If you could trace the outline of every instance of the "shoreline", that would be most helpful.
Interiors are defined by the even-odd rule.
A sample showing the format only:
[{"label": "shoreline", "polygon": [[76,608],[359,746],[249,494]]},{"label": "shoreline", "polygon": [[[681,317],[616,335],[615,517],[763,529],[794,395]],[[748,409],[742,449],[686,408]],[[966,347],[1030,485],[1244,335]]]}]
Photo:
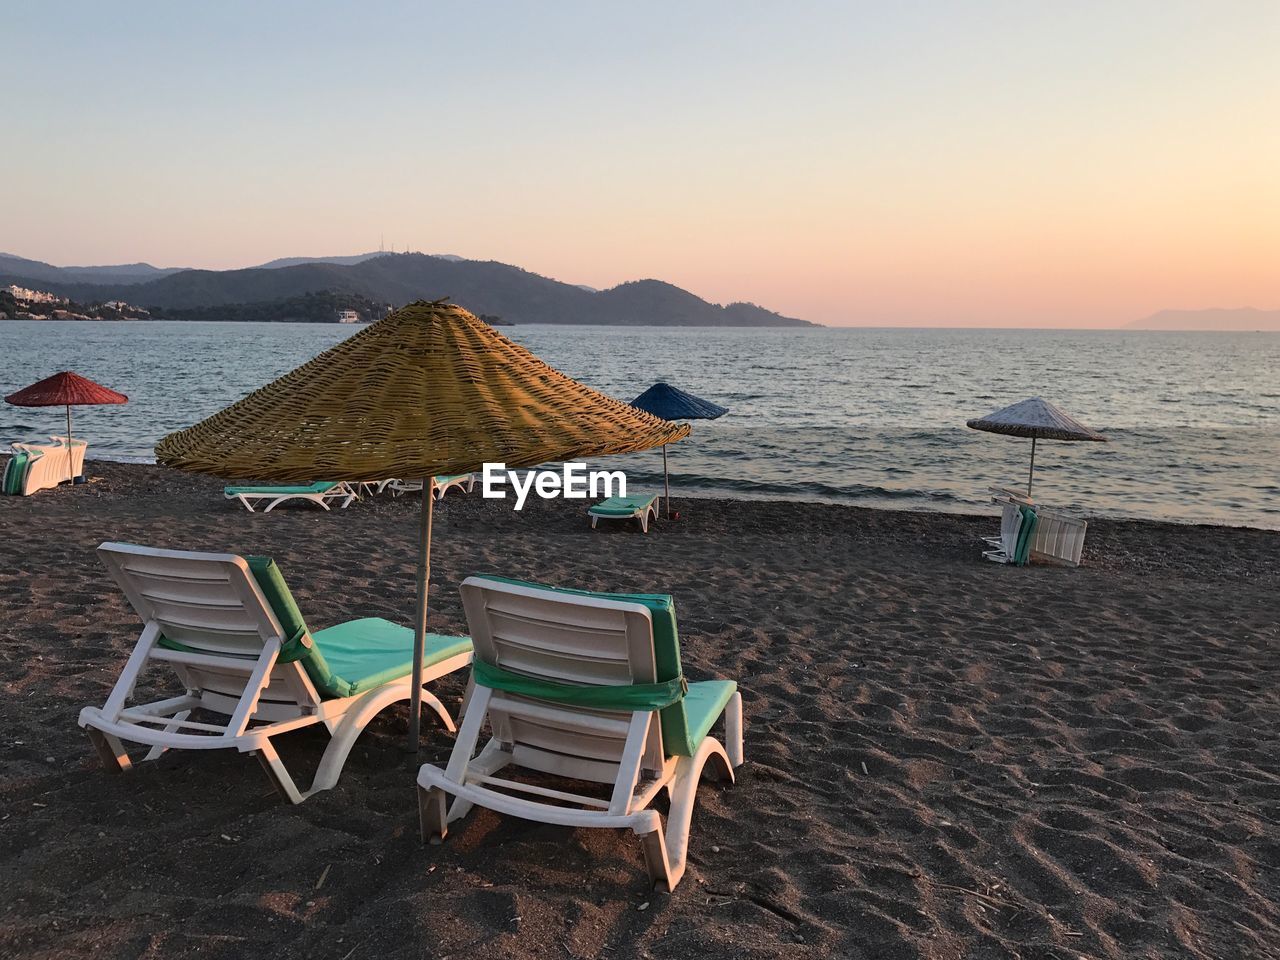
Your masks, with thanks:
[{"label": "shoreline", "polygon": [[[673,493],[673,503],[683,500],[710,501],[728,501],[750,503],[785,503],[818,506],[835,506],[886,512],[937,514],[952,517],[995,517],[997,512],[989,500],[966,503],[953,502],[949,505],[969,509],[944,509],[923,503],[919,506],[895,503],[896,498],[867,496],[866,502],[835,498],[817,498],[804,495],[784,496],[721,488],[689,488],[695,492],[687,493],[684,488],[676,488]],[[1265,533],[1280,533],[1280,521],[1273,527],[1250,524],[1231,524],[1200,520],[1184,520],[1166,517],[1140,517],[1120,515],[1103,510],[1092,511],[1073,507],[1057,508],[1051,502],[1043,505],[1087,520],[1091,525],[1102,522],[1110,523],[1166,524],[1175,527],[1199,527],[1212,529],[1247,530]],[[86,460],[86,469],[92,464],[154,467],[165,471],[169,468],[157,467],[154,458],[125,458],[120,459],[92,458]],[[911,492],[900,494],[903,501],[914,498],[923,501],[930,498]],[[646,481],[641,485],[654,486],[660,483],[660,479]]]}]

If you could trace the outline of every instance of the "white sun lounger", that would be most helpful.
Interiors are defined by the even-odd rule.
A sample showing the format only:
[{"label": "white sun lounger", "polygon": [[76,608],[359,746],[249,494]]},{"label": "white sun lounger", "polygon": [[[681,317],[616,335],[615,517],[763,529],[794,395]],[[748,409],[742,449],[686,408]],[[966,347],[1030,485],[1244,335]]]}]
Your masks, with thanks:
[{"label": "white sun lounger", "polygon": [[638,494],[624,497],[618,496],[609,498],[588,508],[592,529],[596,528],[599,519],[623,520],[637,519],[643,532],[647,533],[651,521],[658,517],[658,496],[654,494]]},{"label": "white sun lounger", "polygon": [[1037,511],[1038,522],[1033,534],[1030,549],[1030,559],[1034,562],[1076,567],[1080,564],[1088,521],[1054,511],[1048,511],[1043,509]]},{"label": "white sun lounger", "polygon": [[237,500],[250,512],[255,512],[254,503],[259,504],[263,501],[270,501],[262,512],[267,513],[282,502],[298,499],[316,503],[328,511],[330,501],[341,501],[338,506],[344,510],[357,496],[356,490],[346,482],[322,481],[307,485],[289,486],[229,486],[224,488],[224,497]]},{"label": "white sun lounger", "polygon": [[[434,478],[435,482],[434,493],[436,500],[442,500],[449,489],[458,488],[469,494],[472,492],[475,483],[474,474],[465,474],[438,476]],[[408,493],[420,493],[422,489],[422,480],[408,480],[394,479],[384,482],[384,486],[389,485],[395,497]],[[381,486],[377,492],[381,492]]]},{"label": "white sun lounger", "polygon": [[70,446],[71,460],[71,477],[79,477],[83,475],[83,467],[87,446],[87,441],[76,439],[69,440],[66,436],[51,435],[50,439],[64,448]]},{"label": "white sun lounger", "polygon": [[[25,497],[41,490],[55,488],[61,483],[69,481],[70,455],[65,446],[57,444],[34,444],[15,442],[10,444],[12,456],[6,466],[6,489],[11,478],[16,487],[15,492]],[[11,473],[21,472],[20,476],[12,477]]]},{"label": "white sun lounger", "polygon": [[1022,507],[1015,503],[1006,503],[1002,512],[1001,536],[997,538],[983,538],[992,548],[983,552],[983,557],[994,562],[1012,564],[1017,563],[1017,553],[1024,522]]},{"label": "white sun lounger", "polygon": [[[356,620],[310,634],[276,566],[268,559],[159,549],[105,542],[97,552],[146,626],[103,707],[84,707],[78,718],[106,765],[121,772],[132,767],[124,741],[151,746],[144,760],[153,760],[168,749],[234,749],[256,755],[283,798],[294,803],[335,785],[354,742],[371,719],[387,706],[410,698],[413,631],[377,618]],[[301,792],[277,755],[272,737],[322,723],[332,736],[309,789]],[[426,636],[424,683],[466,666],[471,656],[467,637]],[[185,690],[184,694],[128,707],[139,676],[150,666],[171,667]],[[421,697],[451,732],[454,727],[448,712],[436,697],[424,690]],[[197,708],[226,718],[217,723],[187,719]]]},{"label": "white sun lounger", "polygon": [[[683,685],[672,598],[649,595],[609,595],[567,591],[487,577],[470,577],[460,588],[476,651],[472,690],[447,767],[421,766],[418,781],[423,839],[439,842],[448,826],[478,805],[505,814],[564,826],[630,829],[641,837],[648,872],[656,886],[671,890],[685,872],[689,830],[697,789],[704,767],[732,782],[734,769],[743,762],[741,696],[732,680],[684,684],[685,696],[663,709],[618,705],[627,694],[646,696]],[[508,767],[602,785],[593,796],[496,775]],[[533,684],[539,695],[492,686],[514,675],[518,683]],[[665,790],[671,796],[666,828],[652,802]],[[725,721],[725,746],[708,734],[721,716]],[[486,720],[493,737],[476,756],[477,741]],[[566,700],[565,685],[574,695],[601,698],[588,705]],[[446,812],[447,796],[456,798]]]}]

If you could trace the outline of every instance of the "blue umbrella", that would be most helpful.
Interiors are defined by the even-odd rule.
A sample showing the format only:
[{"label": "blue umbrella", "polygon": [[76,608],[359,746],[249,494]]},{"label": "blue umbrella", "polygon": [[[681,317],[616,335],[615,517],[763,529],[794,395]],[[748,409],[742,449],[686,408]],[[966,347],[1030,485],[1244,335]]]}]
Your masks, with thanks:
[{"label": "blue umbrella", "polygon": [[[716,419],[727,413],[728,409],[678,389],[664,382],[657,382],[632,401],[632,406],[668,421],[675,421],[699,419]],[[664,477],[664,499],[666,503],[666,516],[670,519],[669,477],[666,445],[663,443]]]}]

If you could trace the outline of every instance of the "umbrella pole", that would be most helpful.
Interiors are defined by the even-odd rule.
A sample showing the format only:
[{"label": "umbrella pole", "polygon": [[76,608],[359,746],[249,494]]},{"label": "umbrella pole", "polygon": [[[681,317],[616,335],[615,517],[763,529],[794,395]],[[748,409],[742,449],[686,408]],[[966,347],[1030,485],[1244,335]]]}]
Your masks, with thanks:
[{"label": "umbrella pole", "polygon": [[669,484],[669,476],[667,458],[667,445],[663,444],[662,448],[663,452],[664,468],[664,496],[666,511],[666,516],[668,520],[671,518]]},{"label": "umbrella pole", "polygon": [[68,461],[69,480],[74,483],[74,463],[73,442],[71,422],[71,407],[69,403],[66,407],[67,429]]},{"label": "umbrella pole", "polygon": [[1037,438],[1033,437],[1033,442],[1031,450],[1031,455],[1028,482],[1028,499],[1032,498],[1032,485],[1034,470],[1036,443]]},{"label": "umbrella pole", "polygon": [[423,479],[422,488],[423,501],[421,510],[419,530],[419,562],[417,584],[418,591],[414,635],[414,648],[407,751],[416,754],[419,748],[423,661],[429,598],[428,592],[430,576],[430,556],[434,495],[434,476]]}]

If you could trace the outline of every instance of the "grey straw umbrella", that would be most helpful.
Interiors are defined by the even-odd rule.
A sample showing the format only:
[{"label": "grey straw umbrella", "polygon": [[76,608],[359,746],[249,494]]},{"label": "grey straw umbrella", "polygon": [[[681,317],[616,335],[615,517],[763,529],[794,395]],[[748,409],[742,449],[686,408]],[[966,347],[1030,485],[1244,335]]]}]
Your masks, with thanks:
[{"label": "grey straw umbrella", "polygon": [[394,477],[423,477],[422,509],[418,531],[417,596],[409,725],[409,749],[418,750],[423,652],[427,625],[435,475],[473,472],[490,462],[519,467],[642,450],[682,439],[690,428],[664,421],[586,387],[554,369],[462,308],[444,301],[420,301],[401,308],[291,372],[193,426],[164,437],[155,448],[158,464],[229,479],[288,484],[321,480],[364,482]]},{"label": "grey straw umbrella", "polygon": [[1053,404],[1039,397],[1033,397],[998,410],[984,417],[967,421],[967,426],[974,429],[1012,436],[1030,438],[1032,442],[1027,493],[1031,497],[1035,463],[1036,444],[1039,439],[1104,442],[1108,441],[1108,437],[1086,426]]},{"label": "grey straw umbrella", "polygon": [[[663,382],[657,382],[632,401],[632,406],[665,420],[672,421],[684,421],[696,419],[717,419],[730,411],[726,408],[688,393]],[[667,519],[671,518],[669,474],[666,444],[663,444],[664,484],[664,499]]]}]

